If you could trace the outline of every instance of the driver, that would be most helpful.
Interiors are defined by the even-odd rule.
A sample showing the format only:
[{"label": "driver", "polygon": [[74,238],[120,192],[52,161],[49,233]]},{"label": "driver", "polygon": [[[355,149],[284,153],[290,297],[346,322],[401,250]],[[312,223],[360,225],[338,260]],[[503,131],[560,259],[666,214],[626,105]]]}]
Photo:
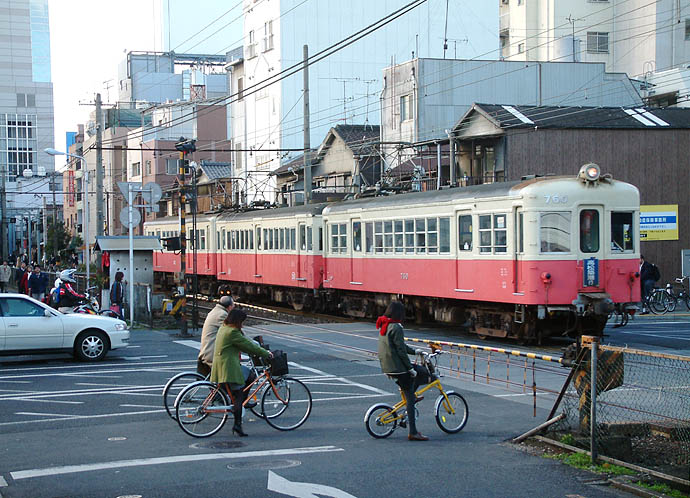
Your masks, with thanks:
[{"label": "driver", "polygon": [[68,269],[62,271],[59,275],[60,282],[58,290],[58,310],[63,313],[69,313],[73,312],[73,308],[81,301],[86,299],[86,296],[78,294],[71,285],[76,283],[74,276],[76,269]]}]

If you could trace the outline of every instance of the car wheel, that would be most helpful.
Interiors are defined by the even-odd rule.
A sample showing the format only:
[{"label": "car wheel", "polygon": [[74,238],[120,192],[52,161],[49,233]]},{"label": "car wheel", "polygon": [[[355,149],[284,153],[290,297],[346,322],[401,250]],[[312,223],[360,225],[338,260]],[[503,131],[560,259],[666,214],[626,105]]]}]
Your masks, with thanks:
[{"label": "car wheel", "polygon": [[91,330],[92,331],[86,331],[79,335],[74,345],[75,356],[82,361],[98,361],[103,359],[109,350],[109,343],[107,337],[103,332]]}]

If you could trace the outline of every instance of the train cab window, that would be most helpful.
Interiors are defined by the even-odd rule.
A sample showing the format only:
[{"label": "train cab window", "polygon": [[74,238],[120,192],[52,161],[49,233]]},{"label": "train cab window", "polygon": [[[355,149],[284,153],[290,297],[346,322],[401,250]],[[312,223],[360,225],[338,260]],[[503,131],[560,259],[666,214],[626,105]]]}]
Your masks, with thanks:
[{"label": "train cab window", "polygon": [[367,253],[373,253],[374,237],[374,231],[372,222],[367,222],[365,225],[365,249]]},{"label": "train cab window", "polygon": [[450,253],[450,217],[445,217],[443,218],[439,218],[439,253]]},{"label": "train cab window", "polygon": [[598,252],[600,247],[599,222],[599,211],[592,209],[587,209],[580,212],[580,251],[587,253],[593,253]]},{"label": "train cab window", "polygon": [[301,251],[306,251],[306,226],[304,225],[300,225],[299,228],[299,246]]},{"label": "train cab window", "polygon": [[394,237],[395,253],[402,253],[404,250],[404,239],[403,220],[394,220]]},{"label": "train cab window", "polygon": [[570,252],[571,235],[571,212],[547,212],[540,215],[540,249],[542,253],[566,253]]},{"label": "train cab window", "polygon": [[394,251],[393,242],[393,221],[386,221],[382,224],[384,225],[384,250],[386,253],[390,253]]},{"label": "train cab window", "polygon": [[464,251],[472,251],[472,215],[460,215],[458,218],[458,246],[459,250]]},{"label": "train cab window", "polygon": [[352,237],[353,250],[357,252],[361,252],[362,248],[362,226],[361,228],[362,222],[358,221],[353,222]]},{"label": "train cab window", "polygon": [[633,226],[633,212],[611,212],[611,248],[612,252],[634,252]]},{"label": "train cab window", "polygon": [[374,239],[375,253],[379,253],[383,252],[383,222],[374,222]]},{"label": "train cab window", "polygon": [[331,224],[331,251],[334,253],[343,253],[347,251],[347,224],[342,223],[340,224]]},{"label": "train cab window", "polygon": [[312,228],[311,226],[307,228],[307,250],[312,252],[313,248],[313,242],[312,235],[313,237]]}]

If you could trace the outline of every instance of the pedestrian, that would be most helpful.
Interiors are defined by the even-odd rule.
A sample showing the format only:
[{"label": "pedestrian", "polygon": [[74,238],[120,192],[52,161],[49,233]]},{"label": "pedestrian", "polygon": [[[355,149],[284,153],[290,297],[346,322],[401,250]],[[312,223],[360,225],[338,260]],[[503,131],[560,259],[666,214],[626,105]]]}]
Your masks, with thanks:
[{"label": "pedestrian", "polygon": [[42,302],[44,301],[48,283],[48,276],[41,271],[41,267],[38,264],[33,267],[33,272],[30,273],[27,284],[31,297]]},{"label": "pedestrian", "polygon": [[28,267],[26,263],[22,262],[19,271],[17,275],[18,277],[18,292],[29,295],[28,282],[28,278],[31,271],[29,267]]},{"label": "pedestrian", "polygon": [[124,292],[124,287],[123,283],[124,273],[118,270],[115,275],[115,280],[112,285],[110,291],[110,309],[115,312],[121,317],[123,316]]},{"label": "pedestrian", "polygon": [[417,385],[416,378],[418,373],[410,361],[408,354],[419,354],[422,350],[415,350],[406,345],[404,341],[404,333],[402,324],[405,316],[405,307],[400,301],[392,301],[385,310],[384,315],[378,318],[376,325],[379,330],[378,347],[378,355],[382,370],[388,377],[393,379],[399,387],[405,399],[408,429],[408,439],[412,441],[427,441],[428,438],[417,431],[414,406],[418,400],[415,395]]},{"label": "pedestrian", "polygon": [[2,266],[0,266],[0,292],[4,293],[7,292],[7,287],[9,283],[11,276],[12,270],[8,264],[8,260],[4,260]]},{"label": "pedestrian", "polygon": [[214,352],[216,337],[219,329],[223,324],[229,313],[234,307],[234,302],[231,296],[222,296],[219,301],[209,313],[206,318],[203,326],[199,354],[197,364],[197,372],[207,377],[211,372],[211,368],[213,361]]},{"label": "pedestrian", "polygon": [[246,337],[241,330],[247,315],[242,309],[234,308],[229,313],[223,324],[218,331],[212,365],[211,382],[226,384],[231,393],[233,405],[234,424],[232,428],[233,433],[241,437],[248,436],[242,429],[242,412],[245,395],[244,391],[245,381],[240,362],[240,351],[248,354],[265,358],[273,358],[271,353]]},{"label": "pedestrian", "polygon": [[640,255],[640,270],[639,268],[641,290],[642,310],[641,314],[647,314],[650,312],[646,307],[647,298],[650,294],[654,287],[655,282],[660,279],[660,274],[657,266],[645,260],[644,256]]}]

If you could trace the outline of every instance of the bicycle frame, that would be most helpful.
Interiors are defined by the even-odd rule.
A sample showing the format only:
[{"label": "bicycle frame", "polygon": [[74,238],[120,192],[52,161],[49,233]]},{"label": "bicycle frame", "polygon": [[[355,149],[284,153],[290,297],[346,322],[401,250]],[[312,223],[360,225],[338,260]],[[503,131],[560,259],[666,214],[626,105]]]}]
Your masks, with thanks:
[{"label": "bicycle frame", "polygon": [[[401,410],[406,407],[406,401],[404,395],[401,390],[401,401],[400,401],[394,405],[392,411],[380,418],[380,422],[383,424],[393,423],[402,420],[405,415]],[[440,379],[437,376],[432,382],[415,392],[415,396],[419,397],[420,395],[435,387],[444,398],[445,406],[451,414],[455,414],[455,411],[450,403],[441,383]]]},{"label": "bicycle frame", "polygon": [[[288,401],[282,398],[277,391],[270,375],[266,369],[261,375],[257,377],[254,381],[242,390],[248,393],[242,405],[243,407],[247,405],[251,398],[256,396],[259,391],[268,383],[279,401],[286,405]],[[218,391],[222,389],[221,384],[215,384],[214,388],[204,401],[202,405],[204,412],[209,413],[220,413],[232,411],[233,406],[217,406],[210,408],[208,406],[209,402],[213,399]],[[227,385],[225,385],[225,390],[234,404],[234,400],[231,391]],[[258,383],[260,384],[252,390],[252,386]]]}]

